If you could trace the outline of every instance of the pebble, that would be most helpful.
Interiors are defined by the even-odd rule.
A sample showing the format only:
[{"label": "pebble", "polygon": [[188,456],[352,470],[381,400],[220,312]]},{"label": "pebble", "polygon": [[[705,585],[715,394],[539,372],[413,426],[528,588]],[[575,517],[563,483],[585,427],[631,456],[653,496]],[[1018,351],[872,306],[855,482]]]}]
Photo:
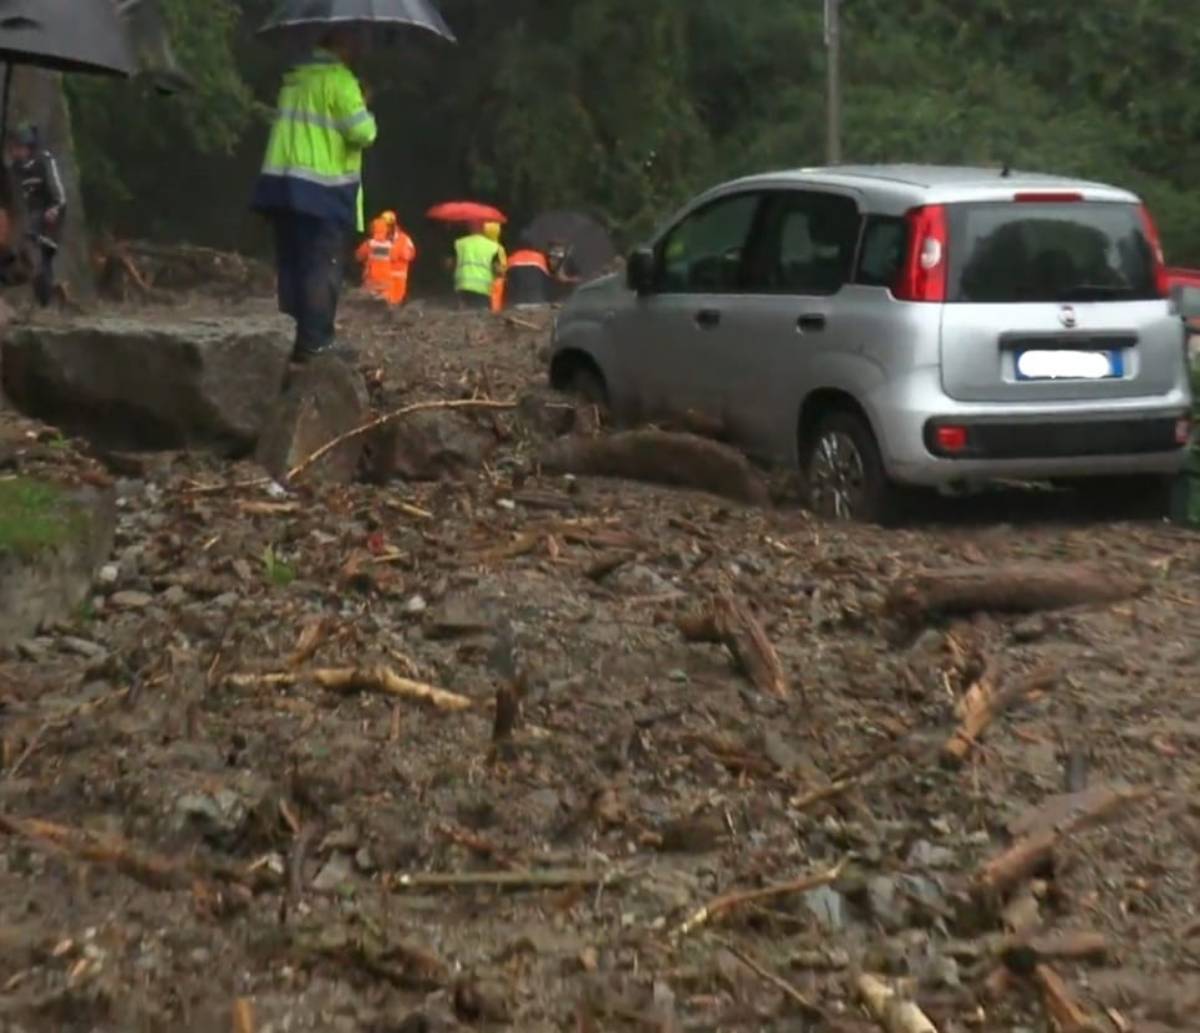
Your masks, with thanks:
[{"label": "pebble", "polygon": [[420,595],[415,595],[405,602],[403,609],[406,614],[414,615],[424,613],[428,608],[428,602]]},{"label": "pebble", "polygon": [[66,651],[91,659],[99,659],[107,656],[107,650],[98,644],[75,636],[64,636],[59,641],[62,648]]},{"label": "pebble", "polygon": [[342,886],[352,882],[354,877],[351,861],[345,854],[334,853],[321,869],[313,880],[312,887],[315,891],[323,893],[333,893],[338,891]]},{"label": "pebble", "polygon": [[99,584],[106,586],[112,586],[116,584],[120,577],[120,568],[115,564],[110,563],[101,567],[97,575],[97,580]]}]

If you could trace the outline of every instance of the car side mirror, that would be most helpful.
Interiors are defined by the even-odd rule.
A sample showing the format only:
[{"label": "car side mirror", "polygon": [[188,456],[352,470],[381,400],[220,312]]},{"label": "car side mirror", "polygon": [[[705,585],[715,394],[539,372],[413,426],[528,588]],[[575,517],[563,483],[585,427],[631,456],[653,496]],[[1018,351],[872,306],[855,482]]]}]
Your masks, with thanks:
[{"label": "car side mirror", "polygon": [[628,259],[626,269],[626,278],[629,289],[639,294],[645,294],[651,292],[654,286],[655,270],[655,258],[653,249],[648,247],[639,247],[632,252]]}]

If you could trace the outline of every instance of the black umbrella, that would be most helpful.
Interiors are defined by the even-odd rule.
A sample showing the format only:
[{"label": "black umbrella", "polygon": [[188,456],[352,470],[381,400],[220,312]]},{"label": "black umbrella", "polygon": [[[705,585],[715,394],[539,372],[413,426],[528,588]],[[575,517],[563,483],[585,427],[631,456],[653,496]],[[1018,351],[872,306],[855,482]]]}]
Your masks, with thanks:
[{"label": "black umbrella", "polygon": [[64,72],[79,72],[130,77],[136,70],[136,62],[116,7],[116,0],[0,0],[0,61],[5,64],[3,95],[0,105],[0,142],[6,138],[10,86],[14,65],[31,65]]},{"label": "black umbrella", "polygon": [[387,29],[408,26],[426,29],[454,43],[456,38],[431,0],[282,0],[275,13],[259,31],[265,33],[294,29],[331,27],[343,25],[369,26]]},{"label": "black umbrella", "polygon": [[534,247],[545,252],[551,244],[558,243],[564,246],[570,265],[581,278],[588,279],[600,273],[618,254],[608,231],[597,221],[585,213],[573,211],[550,211],[537,216],[526,228],[522,236]]}]

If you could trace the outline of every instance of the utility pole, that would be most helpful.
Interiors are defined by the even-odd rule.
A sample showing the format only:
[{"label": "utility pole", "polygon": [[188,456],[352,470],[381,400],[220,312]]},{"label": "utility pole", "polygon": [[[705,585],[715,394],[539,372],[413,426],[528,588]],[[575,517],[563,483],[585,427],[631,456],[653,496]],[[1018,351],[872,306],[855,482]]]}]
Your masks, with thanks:
[{"label": "utility pole", "polygon": [[841,163],[841,94],[840,71],[840,0],[824,0],[825,43],[827,59],[827,162],[833,165]]}]

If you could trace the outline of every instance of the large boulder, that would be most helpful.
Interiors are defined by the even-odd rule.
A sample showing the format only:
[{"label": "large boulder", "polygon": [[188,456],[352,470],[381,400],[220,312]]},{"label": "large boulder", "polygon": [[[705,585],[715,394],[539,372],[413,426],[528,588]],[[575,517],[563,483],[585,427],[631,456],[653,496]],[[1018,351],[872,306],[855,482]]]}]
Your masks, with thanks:
[{"label": "large boulder", "polygon": [[[368,393],[361,374],[336,357],[322,357],[303,366],[292,376],[283,395],[272,409],[257,446],[255,458],[276,480],[282,480],[288,472],[323,446],[343,434],[365,423],[369,415]],[[366,439],[361,435],[343,442],[315,463],[306,473],[306,478],[346,484],[355,479]]]},{"label": "large boulder", "polygon": [[2,360],[3,386],[9,398],[26,413],[112,448],[139,449],[206,448],[229,456],[245,453],[255,444],[269,411],[267,400],[275,399],[282,388],[292,350],[287,324],[280,318],[159,320],[122,317],[95,317],[12,327],[4,343]]},{"label": "large boulder", "polygon": [[0,480],[0,647],[8,647],[37,631],[39,627],[76,616],[91,587],[96,570],[112,550],[116,520],[115,494],[112,489],[72,488],[25,476]]},{"label": "large boulder", "polygon": [[415,412],[399,418],[380,429],[372,443],[372,470],[374,479],[380,482],[398,476],[407,480],[425,481],[457,476],[480,467],[496,448],[495,434],[483,430],[466,414],[449,409],[434,409]]}]

